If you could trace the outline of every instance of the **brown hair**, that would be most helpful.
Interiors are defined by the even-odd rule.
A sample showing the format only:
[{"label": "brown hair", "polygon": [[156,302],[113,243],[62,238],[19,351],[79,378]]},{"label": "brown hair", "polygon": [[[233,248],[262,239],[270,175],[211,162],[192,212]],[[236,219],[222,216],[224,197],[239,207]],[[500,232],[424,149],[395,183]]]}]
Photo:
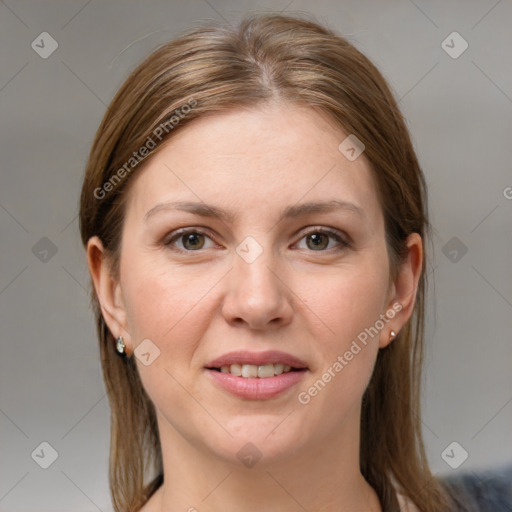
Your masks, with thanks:
[{"label": "brown hair", "polygon": [[[377,68],[346,39],[312,21],[279,15],[261,15],[247,18],[235,29],[212,25],[195,29],[157,49],[134,70],[114,97],[97,132],[90,154],[81,195],[80,226],[83,244],[96,235],[100,238],[117,271],[127,186],[139,165],[130,158],[151,140],[154,146],[149,154],[155,153],[175,132],[201,116],[246,106],[252,106],[277,99],[311,107],[327,115],[346,133],[355,134],[365,144],[365,154],[374,172],[384,217],[392,277],[407,251],[405,243],[408,235],[415,232],[425,239],[429,229],[425,183],[406,125],[391,91]],[[447,510],[449,499],[429,470],[422,440],[420,414],[420,395],[426,283],[425,257],[413,316],[392,343],[380,350],[371,380],[363,398],[361,422],[360,467],[363,475],[376,491],[386,512],[397,505],[394,484],[424,512]],[[110,487],[115,511],[138,511],[163,481],[162,455],[154,406],[142,386],[133,358],[121,359],[115,352],[115,342],[102,316],[93,286],[92,301],[96,316],[103,372],[111,408]]]}]

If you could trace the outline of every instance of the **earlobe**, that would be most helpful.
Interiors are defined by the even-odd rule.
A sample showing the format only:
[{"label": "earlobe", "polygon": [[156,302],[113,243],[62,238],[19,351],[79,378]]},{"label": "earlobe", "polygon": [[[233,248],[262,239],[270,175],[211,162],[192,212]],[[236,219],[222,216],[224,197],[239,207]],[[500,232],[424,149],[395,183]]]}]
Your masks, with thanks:
[{"label": "earlobe", "polygon": [[131,343],[127,323],[127,317],[122,295],[120,284],[113,274],[110,262],[100,239],[96,236],[89,238],[87,246],[87,258],[89,270],[100,305],[103,317],[110,331],[115,339],[122,335],[128,349]]},{"label": "earlobe", "polygon": [[[408,254],[407,257],[400,267],[396,278],[392,287],[392,295],[388,310],[394,309],[396,313],[393,320],[388,323],[387,330],[385,328],[380,339],[379,347],[383,348],[393,341],[406,323],[412,315],[416,301],[416,297],[423,266],[423,245],[421,237],[418,233],[411,233],[407,239]],[[395,306],[399,304],[399,309]]]}]

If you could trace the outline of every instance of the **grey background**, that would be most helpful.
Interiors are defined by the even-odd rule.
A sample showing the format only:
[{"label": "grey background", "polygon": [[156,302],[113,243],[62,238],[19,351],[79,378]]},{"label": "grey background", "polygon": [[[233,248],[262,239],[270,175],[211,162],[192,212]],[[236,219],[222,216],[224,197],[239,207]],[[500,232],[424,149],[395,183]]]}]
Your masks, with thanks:
[{"label": "grey background", "polygon": [[[377,64],[391,84],[406,117],[429,185],[431,218],[435,230],[429,274],[432,287],[429,303],[423,425],[431,469],[439,474],[494,468],[512,461],[510,430],[512,423],[511,331],[512,327],[512,187],[512,50],[512,4],[510,0],[468,1],[303,1],[109,1],[5,1],[0,2],[0,76],[1,149],[0,226],[1,230],[0,283],[1,354],[0,367],[0,511],[111,511],[107,482],[109,435],[109,410],[101,375],[97,343],[87,294],[88,276],[77,227],[78,198],[86,157],[96,129],[110,99],[134,65],[158,45],[201,20],[224,18],[234,24],[247,11],[309,12],[347,37]],[[440,455],[453,440],[469,452],[469,458],[456,470],[450,468]],[[47,469],[42,469],[30,455],[45,440],[58,452],[58,459]],[[470,44],[467,50],[455,60],[440,45],[455,30]],[[45,30],[59,43],[56,51],[44,60],[30,45]]]}]

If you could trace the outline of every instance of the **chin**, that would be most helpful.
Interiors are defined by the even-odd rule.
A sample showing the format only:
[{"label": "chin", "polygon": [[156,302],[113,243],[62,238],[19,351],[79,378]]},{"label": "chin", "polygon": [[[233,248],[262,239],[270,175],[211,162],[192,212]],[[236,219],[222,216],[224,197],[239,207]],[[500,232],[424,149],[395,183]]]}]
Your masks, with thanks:
[{"label": "chin", "polygon": [[296,452],[302,449],[308,442],[304,435],[304,429],[301,429],[299,423],[292,422],[288,425],[289,418],[285,419],[288,414],[276,415],[253,415],[243,417],[239,416],[226,423],[227,429],[233,437],[225,436],[221,439],[217,439],[218,443],[212,440],[211,448],[219,457],[223,458],[236,465],[244,464],[247,468],[256,465],[261,469],[276,463],[281,463]]}]

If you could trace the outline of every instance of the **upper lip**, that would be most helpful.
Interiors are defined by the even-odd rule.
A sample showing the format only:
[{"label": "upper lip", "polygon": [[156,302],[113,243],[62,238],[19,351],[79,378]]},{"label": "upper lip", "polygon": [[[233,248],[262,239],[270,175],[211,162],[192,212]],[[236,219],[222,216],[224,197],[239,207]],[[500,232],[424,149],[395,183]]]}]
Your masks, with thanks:
[{"label": "upper lip", "polygon": [[293,368],[299,368],[303,369],[307,368],[307,364],[300,359],[290,354],[279,351],[271,350],[269,351],[258,352],[242,351],[236,351],[225,354],[211,361],[204,366],[207,368],[219,368],[223,366],[227,366],[233,364],[249,364],[254,365],[277,364],[282,364],[291,366]]}]

